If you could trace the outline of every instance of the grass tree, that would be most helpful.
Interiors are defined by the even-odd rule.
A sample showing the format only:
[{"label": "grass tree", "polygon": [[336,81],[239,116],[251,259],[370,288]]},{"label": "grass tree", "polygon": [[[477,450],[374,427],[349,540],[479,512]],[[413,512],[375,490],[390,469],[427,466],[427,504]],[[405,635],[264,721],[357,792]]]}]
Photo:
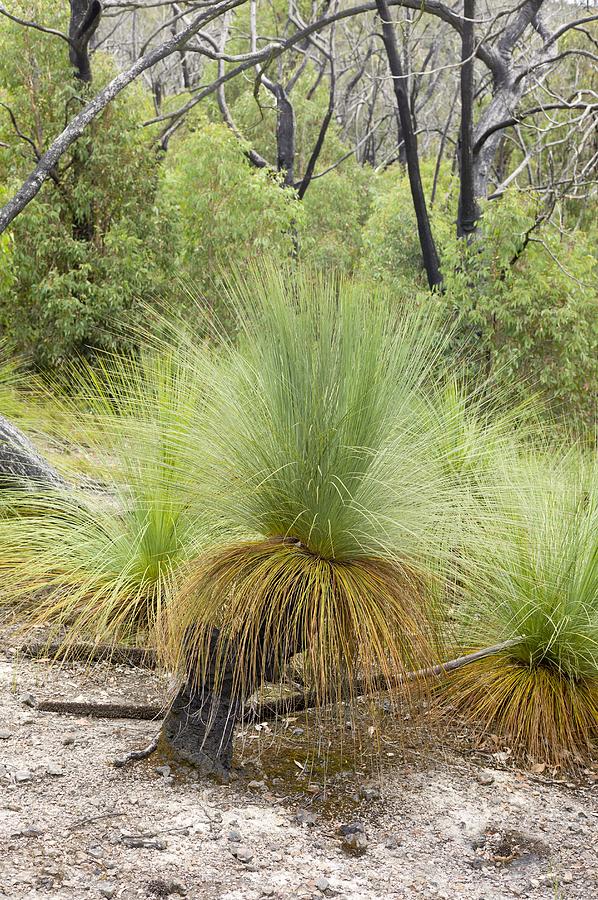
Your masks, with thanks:
[{"label": "grass tree", "polygon": [[475,722],[501,734],[518,753],[549,764],[576,765],[595,751],[598,734],[598,470],[595,462],[577,459],[570,453],[557,460],[526,456],[501,474],[502,490],[494,493],[492,506],[471,522],[464,555],[464,603],[461,609],[463,643],[469,650],[494,642],[519,638],[519,642],[502,653],[452,675],[447,685],[449,703]]},{"label": "grass tree", "polygon": [[92,488],[83,489],[74,482],[61,491],[34,490],[1,492],[0,567],[5,577],[0,598],[5,610],[18,610],[18,620],[25,627],[50,624],[51,634],[60,637],[64,653],[83,639],[92,643],[155,644],[154,631],[169,592],[173,590],[183,564],[199,552],[201,529],[194,491],[190,491],[180,476],[189,444],[183,436],[195,427],[203,393],[185,349],[171,347],[169,352],[149,352],[136,359],[105,356],[92,367],[80,361],[69,372],[70,393],[66,397],[57,385],[51,385],[52,415],[73,442],[73,447],[92,459]]},{"label": "grass tree", "polygon": [[[241,706],[262,681],[278,680],[289,657],[301,651],[317,706],[352,697],[354,685],[396,685],[399,674],[437,659],[439,639],[436,585],[449,561],[444,553],[453,520],[455,481],[447,477],[437,423],[423,413],[423,396],[440,364],[444,346],[441,328],[432,311],[414,305],[397,310],[388,297],[361,285],[294,271],[265,270],[231,286],[227,303],[236,311],[238,331],[236,342],[221,341],[216,353],[203,361],[211,370],[203,378],[209,384],[197,454],[205,487],[202,503],[209,548],[191,563],[185,582],[169,604],[166,659],[184,673],[181,690],[164,725],[164,738],[197,764],[222,771],[230,765],[232,726]],[[187,480],[198,477],[194,466]]]}]

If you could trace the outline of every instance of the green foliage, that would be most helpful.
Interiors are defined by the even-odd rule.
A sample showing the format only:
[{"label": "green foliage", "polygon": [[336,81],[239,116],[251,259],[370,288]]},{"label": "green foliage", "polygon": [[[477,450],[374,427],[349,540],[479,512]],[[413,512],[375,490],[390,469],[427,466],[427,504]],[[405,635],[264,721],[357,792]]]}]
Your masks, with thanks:
[{"label": "green foliage", "polygon": [[302,212],[293,192],[283,190],[277,175],[269,170],[253,170],[245,154],[245,147],[226,126],[199,119],[194,130],[188,134],[168,154],[163,185],[163,208],[176,224],[178,243],[177,269],[191,280],[199,291],[214,283],[225,266],[243,266],[260,254],[275,255],[284,260],[290,256],[293,248],[293,234],[300,227]]},{"label": "green foliage", "polygon": [[[598,272],[589,236],[578,230],[567,236],[548,224],[535,226],[542,209],[534,198],[510,193],[484,206],[479,237],[469,246],[454,236],[458,184],[446,172],[441,175],[431,221],[441,255],[446,291],[435,299],[455,326],[453,349],[463,361],[469,376],[481,384],[488,378],[521,399],[538,390],[551,404],[554,411],[564,419],[577,415],[580,426],[593,424],[596,412],[596,387],[598,383]],[[422,293],[425,289],[415,220],[406,176],[395,171],[385,173],[378,182],[371,216],[365,230],[362,267],[374,280],[391,285],[400,297],[412,293],[414,284]]]},{"label": "green foliage", "polygon": [[[34,202],[15,220],[11,233],[10,279],[0,277],[0,324],[9,343],[42,365],[55,365],[71,353],[90,345],[115,348],[125,343],[122,328],[140,296],[159,288],[167,254],[168,228],[158,222],[154,200],[157,181],[156,161],[147,134],[139,127],[149,102],[139,85],[117,98],[89,128],[85,136],[66,154]],[[32,140],[40,154],[64,126],[64,121],[85,102],[90,89],[74,79],[63,42],[4,21],[0,43],[0,98],[10,109],[20,131]],[[0,110],[0,167],[0,181],[10,193],[35,164],[35,151],[16,131],[7,108]],[[92,90],[97,90],[114,74],[110,60],[96,55],[94,62],[95,81]],[[40,18],[49,25],[65,27],[62,4],[44,3]],[[0,244],[4,256],[8,245]]]},{"label": "green foliage", "polygon": [[[186,481],[192,462],[185,453],[191,447],[189,436],[196,433],[203,389],[192,359],[181,345],[168,354],[145,353],[138,361],[127,357],[106,357],[102,366],[91,367],[82,360],[69,368],[70,395],[54,401],[69,436],[79,435],[84,448],[91,450],[104,479],[91,490],[47,493],[3,493],[0,521],[0,568],[7,577],[1,599],[6,606],[19,606],[19,621],[26,626],[49,622],[54,628],[68,627],[66,646],[81,634],[91,640],[149,641],[185,562],[199,552],[202,533],[195,489]],[[8,513],[16,507],[22,512],[18,519]]]},{"label": "green foliage", "polygon": [[598,733],[598,483],[596,459],[586,461],[570,454],[560,459],[553,451],[548,458],[533,456],[509,460],[508,467],[494,474],[502,489],[467,527],[462,553],[462,581],[464,601],[460,609],[463,645],[475,648],[517,638],[519,642],[498,657],[459,674],[448,686],[450,695],[472,717],[501,730],[536,757],[564,763],[568,753],[587,754]]}]

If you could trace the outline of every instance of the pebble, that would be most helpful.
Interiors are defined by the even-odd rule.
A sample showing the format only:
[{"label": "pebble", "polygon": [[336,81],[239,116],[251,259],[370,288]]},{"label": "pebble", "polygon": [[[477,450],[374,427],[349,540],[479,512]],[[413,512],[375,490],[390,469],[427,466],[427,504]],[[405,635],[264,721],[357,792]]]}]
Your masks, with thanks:
[{"label": "pebble", "polygon": [[177,879],[167,879],[159,878],[150,882],[147,886],[148,891],[152,896],[167,897],[176,894],[181,896],[185,896],[187,892],[185,885]]},{"label": "pebble", "polygon": [[64,776],[65,772],[59,764],[55,763],[49,763],[47,767],[47,772],[50,776],[59,777]]},{"label": "pebble", "polygon": [[0,740],[7,740],[11,738],[12,734],[9,730],[4,729],[0,729]]},{"label": "pebble", "polygon": [[248,783],[247,787],[250,790],[263,790],[266,786],[264,781],[253,780]]},{"label": "pebble", "polygon": [[62,742],[64,746],[69,746],[74,744],[76,739],[76,732],[67,732],[63,738]]},{"label": "pebble", "polygon": [[368,784],[366,785],[362,785],[359,790],[359,794],[360,798],[369,801],[380,799],[380,791],[377,787],[373,785]]},{"label": "pebble", "polygon": [[308,826],[315,826],[317,821],[316,817],[314,813],[305,809],[301,808],[297,812],[295,816],[295,820],[298,824]]},{"label": "pebble", "polygon": [[340,825],[339,830],[343,837],[342,842],[342,848],[347,852],[356,855],[360,855],[364,853],[367,847],[367,838],[363,824],[359,822],[355,822],[348,825]]},{"label": "pebble", "polygon": [[22,704],[32,708],[36,708],[36,703],[35,698],[30,692],[26,692],[19,697],[19,702]]},{"label": "pebble", "polygon": [[155,767],[155,772],[160,775],[166,778],[171,775],[171,769],[169,765]]},{"label": "pebble", "polygon": [[24,783],[32,780],[32,774],[29,770],[25,769],[20,769],[15,772],[14,775],[15,782],[20,783]]},{"label": "pebble", "polygon": [[227,838],[229,842],[241,842],[241,834],[239,830],[235,829],[231,829],[228,834]]},{"label": "pebble", "polygon": [[356,854],[362,854],[367,849],[367,837],[362,833],[353,833],[344,836],[342,843],[343,849],[348,852]]},{"label": "pebble", "polygon": [[477,774],[477,780],[480,785],[486,786],[490,785],[494,783],[494,776],[491,772],[483,771]]},{"label": "pebble", "polygon": [[329,879],[324,876],[320,876],[315,883],[316,888],[323,893],[330,887]]},{"label": "pebble", "polygon": [[111,882],[106,882],[98,887],[100,895],[108,900],[112,900],[116,893],[117,885]]},{"label": "pebble", "polygon": [[240,846],[231,848],[231,852],[234,857],[241,862],[246,864],[250,863],[253,859],[253,853],[247,847],[240,845]]},{"label": "pebble", "polygon": [[567,870],[563,873],[562,880],[564,883],[569,884],[573,882],[573,876],[572,872]]}]

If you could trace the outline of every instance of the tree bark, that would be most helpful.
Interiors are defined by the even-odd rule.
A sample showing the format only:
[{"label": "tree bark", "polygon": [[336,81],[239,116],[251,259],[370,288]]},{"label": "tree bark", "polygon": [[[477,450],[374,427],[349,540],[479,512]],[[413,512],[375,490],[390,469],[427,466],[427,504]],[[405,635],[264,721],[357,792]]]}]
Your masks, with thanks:
[{"label": "tree bark", "polygon": [[75,70],[75,74],[78,79],[87,83],[91,82],[92,77],[89,53],[89,45],[92,38],[99,25],[102,13],[102,3],[96,0],[70,0],[71,11],[68,34],[70,42],[69,58]]},{"label": "tree bark", "polygon": [[[167,755],[172,754],[196,767],[202,774],[214,776],[223,780],[228,778],[232,765],[234,727],[242,705],[242,700],[234,690],[234,656],[220,649],[220,633],[215,627],[210,637],[209,656],[202,685],[198,688],[192,673],[188,673],[175,698],[162,725],[159,749]],[[225,655],[219,662],[220,651]]]},{"label": "tree bark", "polygon": [[388,5],[386,0],[375,0],[382,25],[383,39],[394,84],[394,90],[399,113],[404,143],[408,174],[415,213],[424,266],[430,288],[443,286],[439,259],[431,228],[421,177],[417,144],[412,121],[408,94],[396,42]]},{"label": "tree bark", "polygon": [[460,187],[457,226],[457,236],[467,238],[476,232],[476,223],[479,216],[474,188],[473,151],[473,107],[474,85],[474,30],[475,0],[464,0],[464,18],[462,36],[460,83],[461,103],[461,120],[459,153]]}]

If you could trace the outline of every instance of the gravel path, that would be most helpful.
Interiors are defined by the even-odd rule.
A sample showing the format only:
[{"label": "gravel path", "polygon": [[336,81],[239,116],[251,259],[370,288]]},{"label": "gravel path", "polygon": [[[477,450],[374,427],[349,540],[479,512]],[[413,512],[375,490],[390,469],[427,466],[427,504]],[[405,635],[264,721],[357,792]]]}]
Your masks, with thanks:
[{"label": "gravel path", "polygon": [[97,720],[37,712],[22,703],[22,695],[154,702],[164,696],[165,683],[155,674],[100,663],[88,670],[75,665],[60,669],[0,652],[0,894],[13,900],[184,897],[193,900],[244,900],[336,897],[340,900],[401,900],[405,898],[452,898],[467,900],[510,900],[514,898],[598,898],[598,769],[588,771],[582,784],[548,782],[546,778],[505,768],[506,754],[500,750],[481,758],[440,748],[426,754],[402,755],[374,782],[364,769],[343,770],[329,778],[325,803],[322,778],[303,769],[301,719],[289,724],[286,756],[289,772],[267,743],[267,735],[247,728],[236,755],[245,761],[243,774],[228,787],[201,782],[187,771],[170,771],[152,760],[115,770],[110,761],[125,750],[146,745],[157,729],[151,722]]}]

